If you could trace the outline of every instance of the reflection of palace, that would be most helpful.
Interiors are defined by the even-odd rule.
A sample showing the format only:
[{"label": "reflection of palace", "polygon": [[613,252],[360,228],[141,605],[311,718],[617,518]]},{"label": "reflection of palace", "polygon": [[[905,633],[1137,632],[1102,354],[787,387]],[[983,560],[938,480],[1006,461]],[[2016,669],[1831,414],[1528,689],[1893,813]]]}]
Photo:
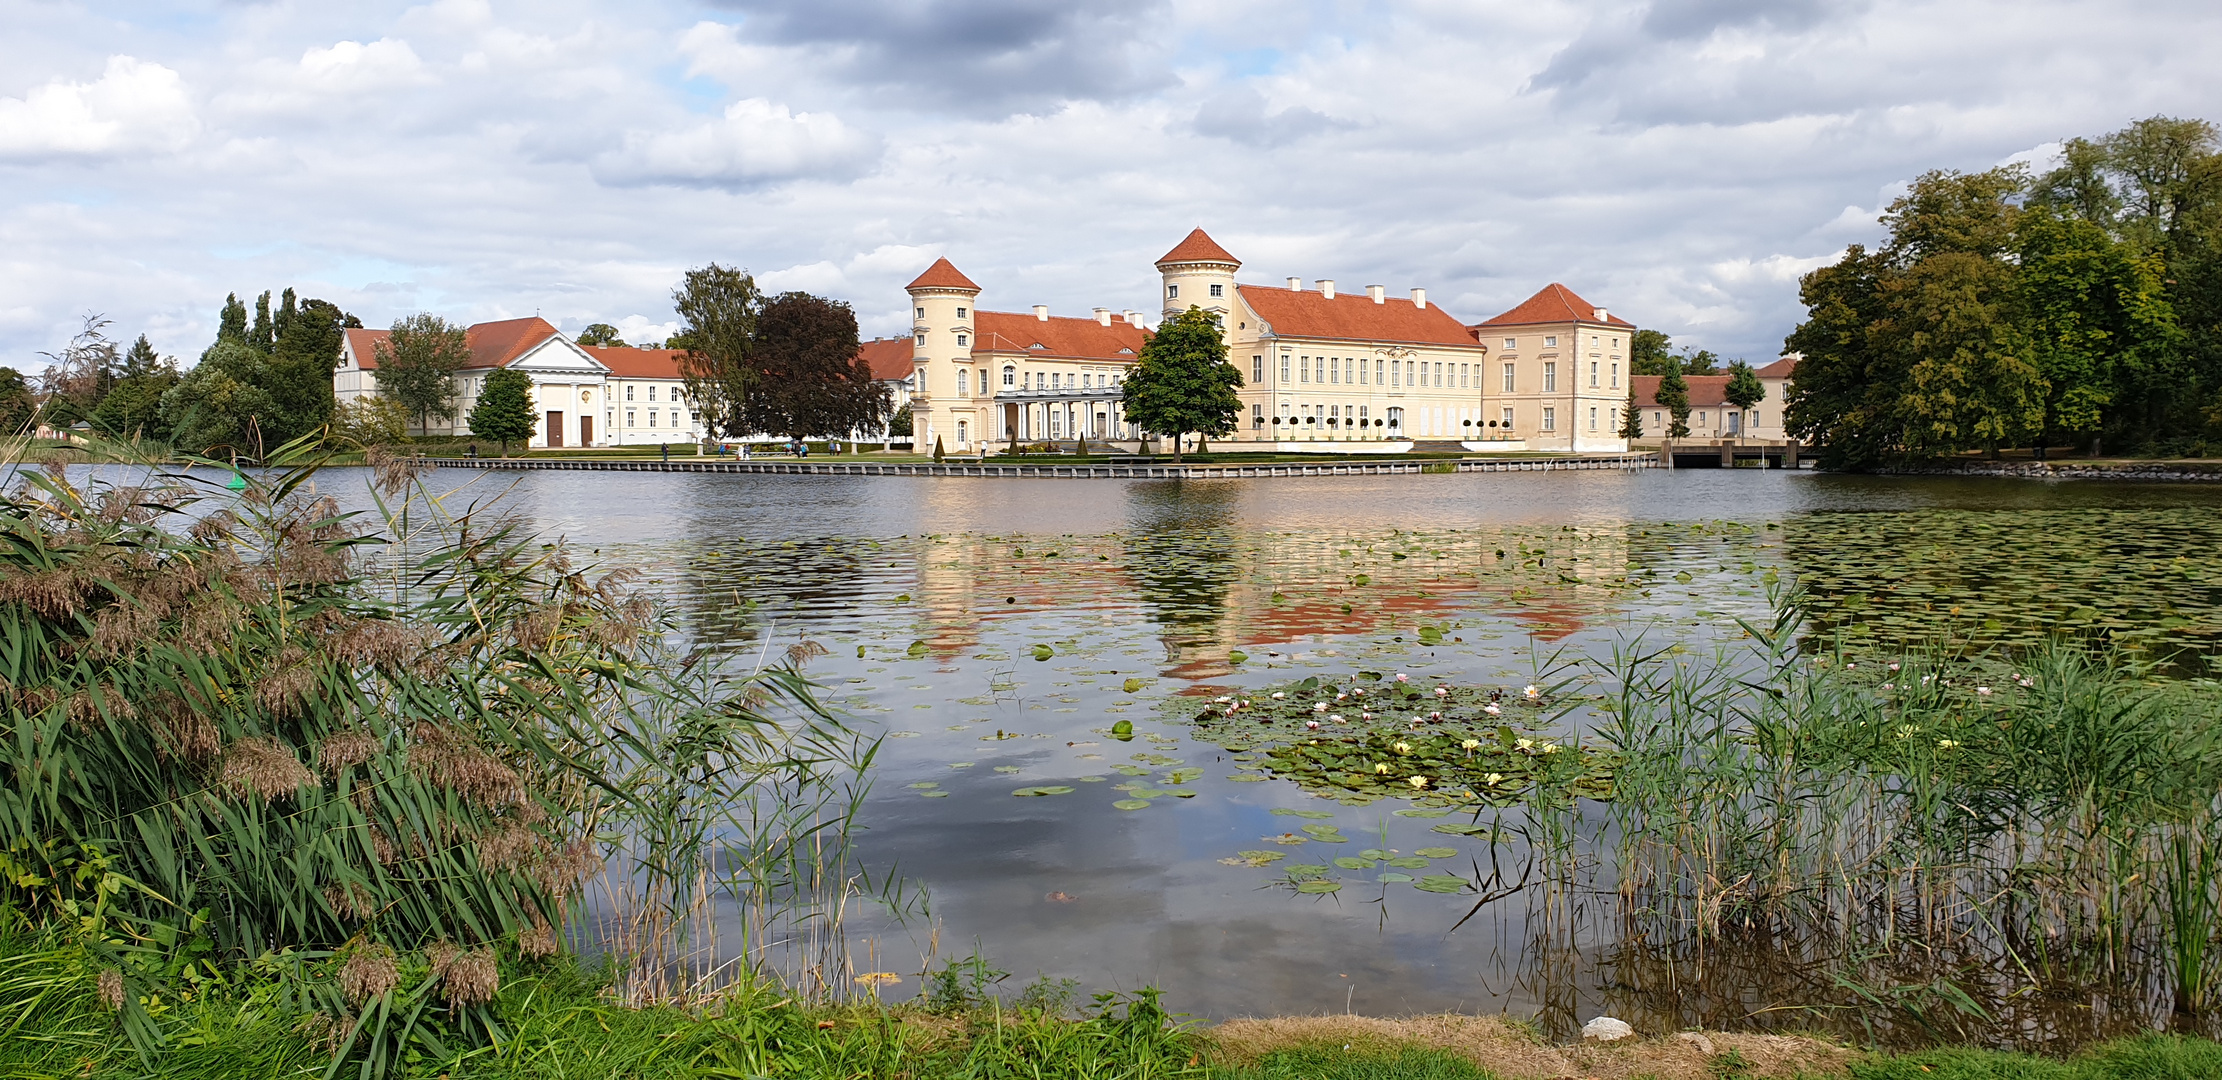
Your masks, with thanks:
[{"label": "reflection of palace", "polygon": [[[1627,449],[1616,433],[1629,392],[1627,358],[1632,325],[1555,283],[1506,313],[1470,326],[1429,301],[1423,288],[1392,298],[1381,285],[1340,293],[1330,278],[1308,287],[1292,276],[1285,287],[1236,283],[1240,262],[1198,228],[1157,262],[1164,318],[1197,306],[1218,315],[1243,384],[1237,433],[1222,442],[1232,449],[1395,453],[1414,448],[1619,452]],[[1150,333],[1141,312],[1095,308],[1091,318],[1059,317],[1036,305],[1030,315],[978,310],[980,287],[942,258],[912,282],[915,431],[922,447],[940,438],[951,450],[973,451],[1020,443],[1086,438],[1138,447],[1143,435],[1120,410],[1121,384]]]}]

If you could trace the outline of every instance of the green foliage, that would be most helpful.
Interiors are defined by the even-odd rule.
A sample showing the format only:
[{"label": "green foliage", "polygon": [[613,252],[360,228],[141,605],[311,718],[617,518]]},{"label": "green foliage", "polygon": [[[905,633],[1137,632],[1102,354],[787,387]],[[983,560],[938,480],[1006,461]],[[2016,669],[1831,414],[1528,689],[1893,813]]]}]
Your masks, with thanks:
[{"label": "green foliage", "polygon": [[397,400],[378,395],[365,395],[342,407],[335,414],[334,435],[361,447],[387,446],[407,441],[409,414]]},{"label": "green foliage", "polygon": [[1676,439],[1688,437],[1691,433],[1687,423],[1691,410],[1688,387],[1682,373],[1679,361],[1670,358],[1654,395],[1654,400],[1670,412],[1670,421],[1667,437]]},{"label": "green foliage", "polygon": [[114,438],[144,438],[167,442],[172,433],[161,414],[161,396],[183,379],[174,362],[157,355],[143,333],[124,356],[118,376],[90,417],[95,429]]},{"label": "green foliage", "polygon": [[1620,427],[1617,433],[1619,437],[1632,440],[1643,438],[1643,424],[1641,410],[1634,390],[1631,388],[1626,404],[1622,411]]},{"label": "green foliage", "polygon": [[434,315],[419,313],[394,322],[389,338],[377,344],[375,378],[380,392],[400,402],[417,419],[420,432],[427,432],[432,418],[451,420],[456,416],[457,389],[454,374],[470,362],[471,355],[464,328]]},{"label": "green foliage", "polygon": [[913,437],[913,413],[912,406],[906,403],[892,414],[887,426],[889,436]]},{"label": "green foliage", "polygon": [[1346,1048],[1343,1044],[1321,1044],[1273,1051],[1247,1067],[1216,1070],[1213,1075],[1221,1080],[1492,1080],[1493,1074],[1447,1050],[1407,1045],[1402,1046]]},{"label": "green foliage", "polygon": [[1165,322],[1142,348],[1138,362],[1123,384],[1124,413],[1129,420],[1143,429],[1173,438],[1175,461],[1180,459],[1182,436],[1192,431],[1204,436],[1232,434],[1241,406],[1236,390],[1243,383],[1240,373],[1228,360],[1223,332],[1216,315],[1193,306]]},{"label": "green foliage", "polygon": [[487,375],[467,421],[473,435],[496,440],[505,452],[511,442],[526,443],[531,439],[537,417],[531,394],[531,378],[523,373],[507,369],[497,369]]},{"label": "green foliage", "polygon": [[316,433],[331,424],[336,407],[331,378],[340,358],[344,326],[356,321],[335,305],[313,298],[296,305],[294,291],[288,287],[273,321],[273,334],[266,385],[276,410],[275,420],[264,433],[273,445]]},{"label": "green foliage", "polygon": [[1727,402],[1739,409],[1748,410],[1764,400],[1765,390],[1754,369],[1748,364],[1740,360],[1730,366],[1730,378],[1724,390],[1724,397]]},{"label": "green foliage", "polygon": [[626,343],[622,338],[618,329],[609,324],[597,322],[589,325],[573,337],[577,344],[584,346],[609,347],[626,347]]},{"label": "green foliage", "polygon": [[1634,375],[1664,375],[1672,359],[1671,338],[1660,330],[1638,329],[1630,337],[1630,372]]},{"label": "green foliage", "polygon": [[2213,124],[2155,116],[2098,139],[2068,139],[2057,167],[2034,179],[2017,167],[1973,173],[1926,173],[1884,214],[1891,236],[1879,253],[1854,246],[1838,264],[1809,273],[1800,288],[1809,316],[1785,344],[1804,355],[1786,410],[1793,432],[1818,443],[1824,466],[1859,469],[1983,448],[2067,442],[2092,450],[2125,443],[2146,454],[2194,449],[2222,413],[2222,165]]},{"label": "green foliage", "polygon": [[277,411],[276,401],[264,387],[269,380],[268,358],[242,340],[221,339],[202,354],[200,362],[160,398],[159,415],[180,450],[226,458],[237,456],[260,458],[271,445],[264,432],[265,424]]},{"label": "green foliage", "polygon": [[859,350],[856,318],[847,304],[799,292],[787,292],[766,301],[757,312],[746,364],[750,390],[740,406],[737,432],[783,433],[795,439],[879,428],[889,413],[891,390],[875,378]]},{"label": "green foliage", "polygon": [[22,373],[13,367],[0,367],[0,438],[15,436],[29,431],[38,406],[37,399]]},{"label": "green foliage", "polygon": [[754,384],[751,360],[757,319],[765,301],[752,276],[744,271],[713,264],[688,271],[672,298],[683,325],[665,346],[684,351],[679,360],[687,398],[702,420],[706,433],[734,437],[750,434],[741,419]]}]

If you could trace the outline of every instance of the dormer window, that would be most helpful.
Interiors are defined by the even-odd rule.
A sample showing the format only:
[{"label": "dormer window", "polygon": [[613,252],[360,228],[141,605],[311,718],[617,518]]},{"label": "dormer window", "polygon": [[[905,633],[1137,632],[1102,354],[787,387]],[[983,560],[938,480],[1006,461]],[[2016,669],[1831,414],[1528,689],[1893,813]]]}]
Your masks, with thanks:
[{"label": "dormer window", "polygon": [[1045,350],[1045,346],[1041,343],[1037,342],[1029,345],[1028,348],[1031,350]]},{"label": "dormer window", "polygon": [[1122,347],[1117,351],[1121,354],[1130,355],[1134,354],[1132,348]]},{"label": "dormer window", "polygon": [[1178,284],[1173,284],[1166,287],[1166,294],[1168,299],[1178,299]]}]

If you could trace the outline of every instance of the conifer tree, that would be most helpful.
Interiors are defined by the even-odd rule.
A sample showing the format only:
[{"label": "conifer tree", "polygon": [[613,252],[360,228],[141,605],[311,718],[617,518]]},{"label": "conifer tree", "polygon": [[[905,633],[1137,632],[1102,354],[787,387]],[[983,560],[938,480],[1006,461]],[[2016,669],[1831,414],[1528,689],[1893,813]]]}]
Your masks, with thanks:
[{"label": "conifer tree", "polygon": [[1692,433],[1687,423],[1691,410],[1687,383],[1683,376],[1679,361],[1670,357],[1665,372],[1654,395],[1656,401],[1669,411],[1671,423],[1666,437],[1675,439],[1686,438]]},{"label": "conifer tree", "polygon": [[1622,421],[1618,435],[1623,438],[1631,440],[1643,438],[1641,413],[1635,390],[1631,387],[1627,403],[1623,411]]},{"label": "conifer tree", "polygon": [[504,455],[511,441],[526,442],[530,439],[537,415],[531,396],[531,379],[524,373],[508,369],[497,369],[488,375],[467,420],[473,436],[498,440]]}]

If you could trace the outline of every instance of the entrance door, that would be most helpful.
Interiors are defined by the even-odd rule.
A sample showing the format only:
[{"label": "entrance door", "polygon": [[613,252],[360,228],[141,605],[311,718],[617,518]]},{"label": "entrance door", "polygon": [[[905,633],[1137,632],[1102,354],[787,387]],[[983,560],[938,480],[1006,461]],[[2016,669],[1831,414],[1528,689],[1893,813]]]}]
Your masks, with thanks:
[{"label": "entrance door", "polygon": [[563,413],[559,411],[548,411],[546,415],[546,433],[545,446],[550,447],[560,447],[564,446],[563,437]]},{"label": "entrance door", "polygon": [[591,447],[593,443],[593,422],[590,415],[582,415],[580,419],[581,436],[580,443],[582,447]]}]

